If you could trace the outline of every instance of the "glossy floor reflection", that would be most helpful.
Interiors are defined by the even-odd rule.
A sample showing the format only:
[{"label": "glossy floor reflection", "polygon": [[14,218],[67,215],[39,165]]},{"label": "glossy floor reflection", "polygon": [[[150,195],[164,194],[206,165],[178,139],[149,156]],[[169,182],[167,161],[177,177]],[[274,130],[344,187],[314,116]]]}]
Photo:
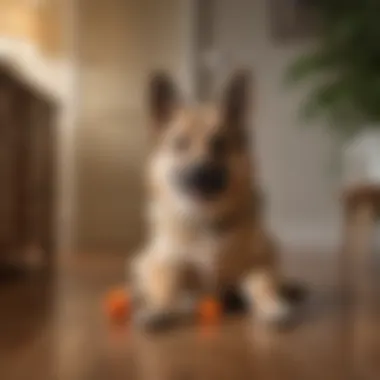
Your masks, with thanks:
[{"label": "glossy floor reflection", "polygon": [[61,269],[61,274],[51,281],[32,279],[0,286],[0,379],[5,380],[117,380],[122,379],[135,380],[213,380],[234,379],[277,380],[317,379],[346,380],[350,378],[371,379],[380,378],[379,360],[380,356],[378,323],[375,304],[343,307],[338,302],[336,269],[331,260],[314,255],[303,255],[303,260],[295,259],[287,265],[290,274],[301,276],[312,288],[309,312],[299,326],[289,331],[272,331],[256,326],[245,317],[228,319],[218,326],[206,329],[198,326],[185,326],[163,334],[152,336],[143,335],[129,326],[112,326],[106,321],[102,309],[102,297],[109,287],[120,284],[123,278],[123,261],[117,257],[103,257],[81,258]]}]

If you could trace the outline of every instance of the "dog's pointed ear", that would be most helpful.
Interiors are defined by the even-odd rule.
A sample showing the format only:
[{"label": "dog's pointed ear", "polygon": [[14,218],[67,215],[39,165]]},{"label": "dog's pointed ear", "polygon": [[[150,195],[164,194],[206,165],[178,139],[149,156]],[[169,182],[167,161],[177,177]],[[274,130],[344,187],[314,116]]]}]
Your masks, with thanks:
[{"label": "dog's pointed ear", "polygon": [[150,116],[156,128],[162,128],[170,119],[179,99],[177,91],[173,81],[165,72],[155,72],[150,78],[149,83],[148,96]]},{"label": "dog's pointed ear", "polygon": [[234,126],[239,128],[243,128],[247,120],[252,101],[252,77],[249,70],[240,70],[235,72],[229,80],[224,91],[222,101],[222,106],[225,122],[229,125]]}]

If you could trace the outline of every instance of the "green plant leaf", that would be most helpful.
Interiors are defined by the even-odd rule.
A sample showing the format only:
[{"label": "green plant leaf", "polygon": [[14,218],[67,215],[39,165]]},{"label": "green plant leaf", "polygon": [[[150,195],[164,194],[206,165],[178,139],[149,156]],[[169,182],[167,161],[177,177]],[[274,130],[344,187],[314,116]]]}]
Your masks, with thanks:
[{"label": "green plant leaf", "polygon": [[320,13],[322,21],[322,29],[319,41],[315,48],[297,57],[286,69],[284,77],[284,84],[288,86],[306,83],[311,87],[300,107],[300,116],[305,122],[317,118],[323,118],[329,128],[339,134],[344,135],[355,133],[369,124],[380,125],[380,4],[380,0],[319,0],[315,4]]}]

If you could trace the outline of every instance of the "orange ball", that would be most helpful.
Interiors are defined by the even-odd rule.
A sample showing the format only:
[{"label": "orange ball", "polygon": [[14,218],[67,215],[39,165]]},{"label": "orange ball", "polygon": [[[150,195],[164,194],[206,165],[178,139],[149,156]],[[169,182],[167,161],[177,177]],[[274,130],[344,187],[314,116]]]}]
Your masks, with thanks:
[{"label": "orange ball", "polygon": [[125,289],[116,289],[109,292],[106,297],[105,304],[106,313],[112,321],[119,322],[125,321],[128,317],[131,310],[131,306],[130,297],[128,293]]},{"label": "orange ball", "polygon": [[222,310],[220,302],[215,299],[211,297],[209,297],[202,300],[199,306],[199,313],[201,321],[201,322],[206,323],[213,323],[217,322],[220,318],[221,316]]}]

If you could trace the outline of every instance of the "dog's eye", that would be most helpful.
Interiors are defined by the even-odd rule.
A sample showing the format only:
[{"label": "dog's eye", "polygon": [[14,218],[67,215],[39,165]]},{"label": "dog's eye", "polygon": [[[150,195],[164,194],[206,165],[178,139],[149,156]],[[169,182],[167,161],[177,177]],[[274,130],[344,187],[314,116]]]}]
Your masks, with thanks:
[{"label": "dog's eye", "polygon": [[190,139],[185,136],[178,136],[174,141],[174,146],[176,150],[182,152],[188,149],[190,145]]},{"label": "dog's eye", "polygon": [[211,140],[210,147],[211,152],[214,156],[218,157],[222,156],[227,152],[228,146],[226,138],[225,138],[221,136],[216,136]]}]

